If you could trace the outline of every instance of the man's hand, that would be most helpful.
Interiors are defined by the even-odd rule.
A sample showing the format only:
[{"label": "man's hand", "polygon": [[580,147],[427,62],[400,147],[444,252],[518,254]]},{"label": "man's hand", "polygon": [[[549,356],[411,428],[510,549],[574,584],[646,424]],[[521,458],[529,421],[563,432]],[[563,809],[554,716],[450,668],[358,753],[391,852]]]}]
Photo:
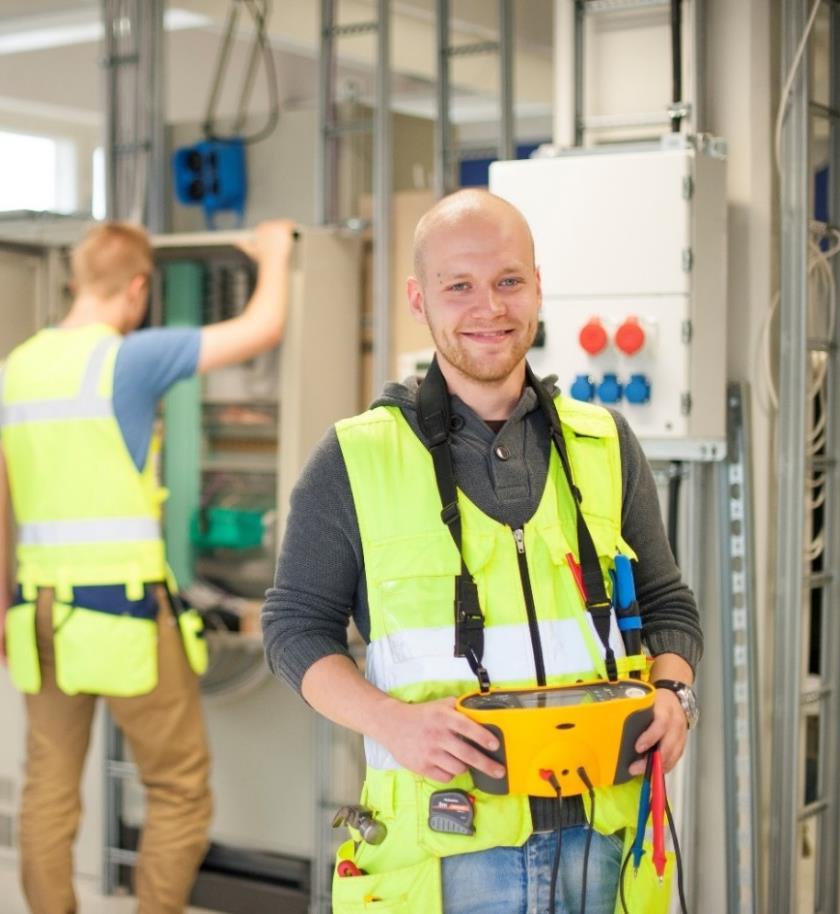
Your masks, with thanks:
[{"label": "man's hand", "polygon": [[[672,769],[682,756],[686,742],[688,729],[686,715],[676,694],[668,689],[657,689],[655,694],[654,721],[640,736],[635,745],[636,752],[640,754],[645,753],[658,742],[665,773]],[[643,774],[645,770],[645,760],[639,760],[629,767],[629,772],[634,775]]]},{"label": "man's hand", "polygon": [[497,739],[484,728],[456,710],[454,697],[419,704],[410,704],[393,700],[380,709],[382,728],[376,738],[385,745],[403,767],[430,779],[445,782],[473,767],[494,778],[503,777],[505,768],[465,741],[470,740],[489,751],[499,748]]},{"label": "man's hand", "polygon": [[288,305],[290,263],[294,240],[295,224],[292,220],[282,219],[261,223],[250,236],[237,245],[258,264],[257,285],[242,314],[228,320],[205,326],[201,331],[201,343],[197,371],[202,373],[244,361],[277,345],[282,338]]},{"label": "man's hand", "polygon": [[295,224],[292,220],[284,219],[265,221],[258,225],[251,236],[239,243],[238,247],[261,267],[268,264],[274,260],[279,260],[284,264],[289,260],[293,245],[295,229]]}]

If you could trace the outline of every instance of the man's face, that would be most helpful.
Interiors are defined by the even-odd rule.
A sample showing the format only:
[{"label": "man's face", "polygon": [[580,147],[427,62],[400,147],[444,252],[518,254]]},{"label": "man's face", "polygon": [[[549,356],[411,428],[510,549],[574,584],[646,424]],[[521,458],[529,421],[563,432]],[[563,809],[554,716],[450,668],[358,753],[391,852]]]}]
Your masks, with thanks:
[{"label": "man's face", "polygon": [[408,292],[411,312],[419,319],[426,319],[440,357],[471,380],[487,383],[504,381],[521,364],[534,340],[541,301],[540,276],[534,264],[531,238],[524,223],[505,212],[488,214],[474,214],[437,228],[427,239],[423,253],[423,277],[409,280]]}]

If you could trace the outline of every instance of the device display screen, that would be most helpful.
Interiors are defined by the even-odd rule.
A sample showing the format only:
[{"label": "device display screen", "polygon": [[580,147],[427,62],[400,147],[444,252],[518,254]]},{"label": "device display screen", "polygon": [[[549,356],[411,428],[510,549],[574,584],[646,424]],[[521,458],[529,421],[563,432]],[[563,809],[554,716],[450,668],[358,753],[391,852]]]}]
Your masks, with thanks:
[{"label": "device display screen", "polygon": [[578,687],[567,687],[563,688],[514,691],[500,691],[479,695],[472,695],[463,701],[463,707],[478,710],[521,709],[563,707],[624,698],[644,697],[646,690],[641,686],[626,686],[601,683]]}]

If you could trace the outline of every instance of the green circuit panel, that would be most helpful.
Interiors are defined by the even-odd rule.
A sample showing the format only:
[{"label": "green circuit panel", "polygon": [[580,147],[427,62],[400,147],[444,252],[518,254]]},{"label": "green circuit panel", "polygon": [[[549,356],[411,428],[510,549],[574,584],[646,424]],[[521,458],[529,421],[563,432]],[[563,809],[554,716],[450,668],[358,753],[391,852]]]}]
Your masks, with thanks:
[{"label": "green circuit panel", "polygon": [[[164,428],[163,473],[164,483],[170,494],[164,505],[164,531],[168,560],[180,588],[188,586],[193,582],[195,555],[190,536],[190,523],[199,508],[200,500],[202,437],[201,424],[201,379],[197,376],[177,383],[167,394],[164,401]],[[201,326],[205,276],[201,263],[185,261],[167,264],[164,268],[163,286],[165,326]]]}]

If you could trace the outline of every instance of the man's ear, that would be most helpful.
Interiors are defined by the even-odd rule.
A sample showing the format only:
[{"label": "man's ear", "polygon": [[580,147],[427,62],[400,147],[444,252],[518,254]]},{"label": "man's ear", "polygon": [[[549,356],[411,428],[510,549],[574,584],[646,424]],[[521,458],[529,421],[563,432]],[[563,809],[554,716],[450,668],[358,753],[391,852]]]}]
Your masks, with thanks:
[{"label": "man's ear", "polygon": [[136,274],[130,281],[128,289],[130,295],[138,298],[148,291],[149,287],[149,277],[145,274]]},{"label": "man's ear", "polygon": [[409,310],[415,320],[421,323],[427,323],[425,312],[423,291],[419,280],[413,276],[409,276],[407,280],[406,291],[408,300]]},{"label": "man's ear", "polygon": [[540,307],[542,306],[542,296],[541,277],[541,273],[538,265],[535,269],[537,296]]}]

